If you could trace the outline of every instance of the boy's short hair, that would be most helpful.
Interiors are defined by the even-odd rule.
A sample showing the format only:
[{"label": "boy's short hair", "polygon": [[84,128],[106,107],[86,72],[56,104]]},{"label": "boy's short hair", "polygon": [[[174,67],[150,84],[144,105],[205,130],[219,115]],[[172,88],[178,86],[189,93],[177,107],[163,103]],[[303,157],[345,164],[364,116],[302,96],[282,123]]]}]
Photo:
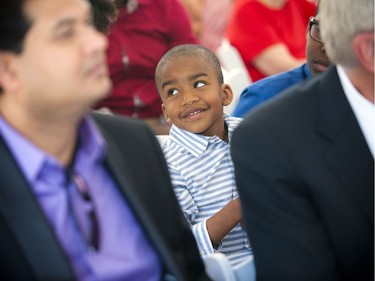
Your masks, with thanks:
[{"label": "boy's short hair", "polygon": [[171,49],[166,53],[163,56],[160,60],[156,68],[155,75],[155,80],[157,84],[159,70],[172,60],[179,57],[192,57],[196,58],[197,57],[201,58],[207,62],[212,68],[214,68],[216,73],[219,84],[223,84],[224,82],[223,74],[219,60],[215,53],[211,50],[203,46],[195,44],[182,44],[184,45],[179,45]]}]

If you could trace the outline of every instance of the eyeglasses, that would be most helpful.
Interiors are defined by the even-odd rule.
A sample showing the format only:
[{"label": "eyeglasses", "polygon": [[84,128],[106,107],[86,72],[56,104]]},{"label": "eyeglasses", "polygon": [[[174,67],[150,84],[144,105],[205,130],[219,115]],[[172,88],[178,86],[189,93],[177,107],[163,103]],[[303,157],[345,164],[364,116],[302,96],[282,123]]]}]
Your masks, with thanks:
[{"label": "eyeglasses", "polygon": [[309,21],[309,34],[310,38],[319,43],[324,44],[324,43],[322,40],[320,33],[319,21],[317,21],[315,17],[311,17]]},{"label": "eyeglasses", "polygon": [[72,197],[71,198],[73,212],[78,226],[80,229],[83,236],[87,242],[89,249],[97,251],[99,248],[99,226],[93,203],[90,195],[88,189],[88,187],[85,181],[79,174],[73,173],[72,177],[73,189],[71,193]]}]

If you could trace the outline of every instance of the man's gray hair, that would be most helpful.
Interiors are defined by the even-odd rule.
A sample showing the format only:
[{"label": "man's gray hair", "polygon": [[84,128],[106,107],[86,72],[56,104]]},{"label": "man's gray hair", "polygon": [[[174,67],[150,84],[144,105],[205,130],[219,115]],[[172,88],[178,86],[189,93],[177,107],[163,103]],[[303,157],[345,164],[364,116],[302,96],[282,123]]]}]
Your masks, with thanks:
[{"label": "man's gray hair", "polygon": [[374,32],[374,0],[320,0],[320,23],[322,38],[325,43],[326,52],[331,61],[336,64],[340,64],[347,67],[353,67],[359,64],[358,58],[355,55],[352,48],[352,41],[355,36],[356,35],[362,32]]}]

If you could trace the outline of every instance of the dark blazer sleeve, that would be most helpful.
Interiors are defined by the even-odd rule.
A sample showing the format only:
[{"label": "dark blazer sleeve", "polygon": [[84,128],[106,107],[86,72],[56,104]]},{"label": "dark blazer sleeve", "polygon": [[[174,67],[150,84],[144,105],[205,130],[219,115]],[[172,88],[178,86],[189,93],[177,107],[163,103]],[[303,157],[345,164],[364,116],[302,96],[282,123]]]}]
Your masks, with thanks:
[{"label": "dark blazer sleeve", "polygon": [[101,114],[93,114],[94,117],[108,144],[107,162],[109,170],[113,175],[126,199],[132,208],[140,223],[159,254],[167,270],[179,280],[208,280],[203,264],[198,251],[194,237],[181,211],[172,187],[168,169],[160,146],[156,138],[151,131],[143,122],[117,116],[109,116]]},{"label": "dark blazer sleeve", "polygon": [[373,188],[374,162],[362,133],[341,86],[335,69],[333,68],[322,76],[302,84],[275,98],[266,105],[251,113],[234,132],[231,147],[236,179],[242,206],[244,223],[253,249],[258,280],[373,280],[374,263],[374,227],[373,222],[374,194]]}]

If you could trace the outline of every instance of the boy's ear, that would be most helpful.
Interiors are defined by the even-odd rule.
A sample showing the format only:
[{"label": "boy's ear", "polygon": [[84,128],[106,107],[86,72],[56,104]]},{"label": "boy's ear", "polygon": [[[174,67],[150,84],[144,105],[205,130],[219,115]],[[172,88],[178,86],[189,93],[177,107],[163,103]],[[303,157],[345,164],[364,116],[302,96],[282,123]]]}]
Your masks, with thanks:
[{"label": "boy's ear", "polygon": [[233,93],[231,87],[227,84],[222,84],[221,89],[222,87],[222,102],[223,106],[225,106],[229,105],[232,101],[233,97]]},{"label": "boy's ear", "polygon": [[1,88],[6,92],[14,92],[18,86],[17,76],[15,71],[14,70],[13,63],[12,59],[13,55],[8,53],[2,52],[0,52],[0,88]]},{"label": "boy's ear", "polygon": [[169,125],[172,125],[172,123],[167,112],[167,111],[164,106],[164,104],[163,102],[161,106],[163,113],[164,117],[166,121]]}]

